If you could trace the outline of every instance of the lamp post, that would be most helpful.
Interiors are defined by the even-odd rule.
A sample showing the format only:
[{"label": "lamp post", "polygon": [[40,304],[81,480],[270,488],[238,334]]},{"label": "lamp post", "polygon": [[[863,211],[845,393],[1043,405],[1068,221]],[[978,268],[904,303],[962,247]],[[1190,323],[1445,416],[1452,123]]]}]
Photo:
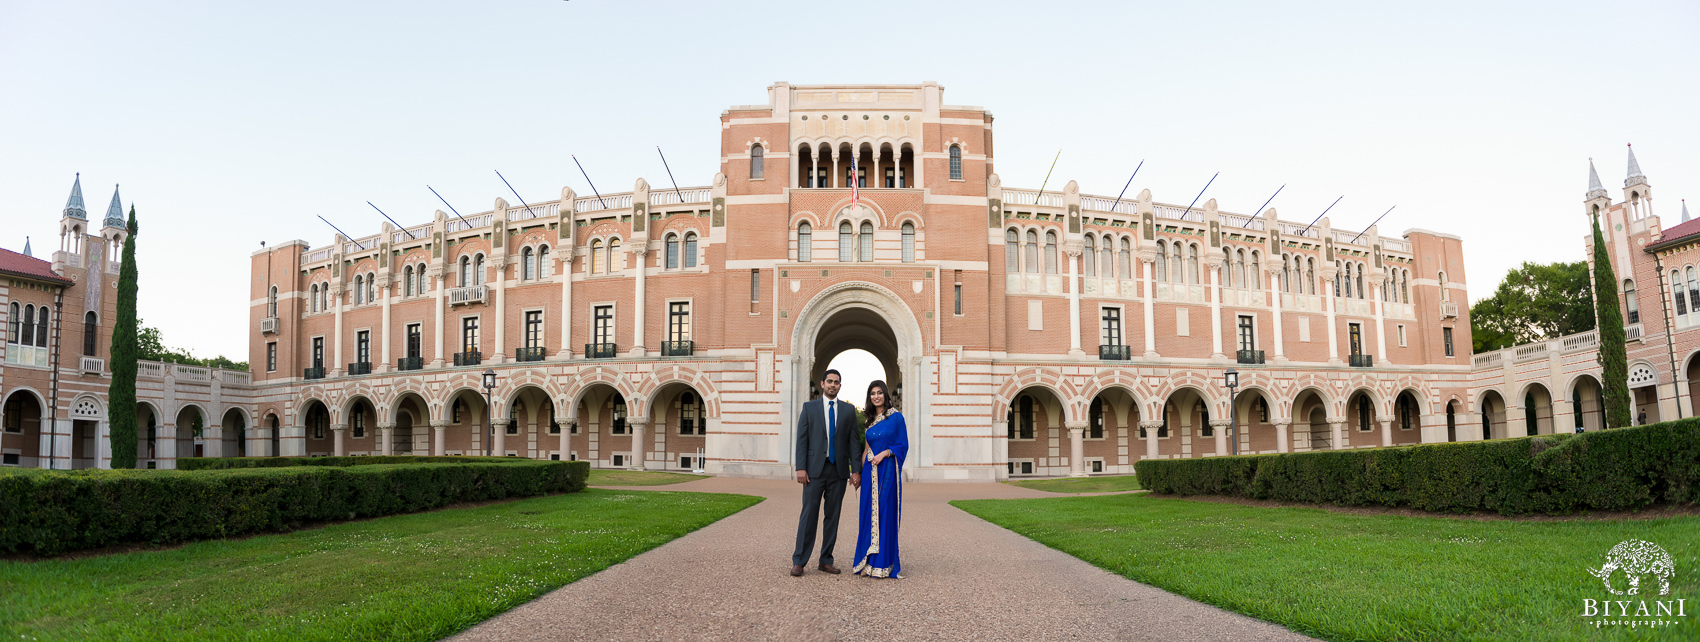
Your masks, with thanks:
[{"label": "lamp post", "polygon": [[486,407],[485,411],[486,421],[485,456],[491,456],[491,445],[493,440],[492,415],[493,410],[492,399],[493,390],[496,385],[496,373],[491,369],[487,369],[482,376],[482,381],[486,396]]},{"label": "lamp post", "polygon": [[1237,405],[1235,401],[1236,390],[1238,385],[1238,372],[1232,368],[1228,368],[1224,373],[1224,384],[1230,392],[1230,426],[1231,454],[1237,455],[1238,446],[1237,433]]}]

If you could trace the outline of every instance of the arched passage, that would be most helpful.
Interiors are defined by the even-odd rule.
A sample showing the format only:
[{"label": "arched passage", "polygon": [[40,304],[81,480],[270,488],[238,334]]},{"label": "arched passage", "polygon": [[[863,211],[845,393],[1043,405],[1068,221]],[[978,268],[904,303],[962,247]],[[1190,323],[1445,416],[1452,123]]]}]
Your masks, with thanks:
[{"label": "arched passage", "polygon": [[1335,447],[1333,431],[1328,421],[1328,410],[1326,401],[1317,389],[1307,389],[1300,392],[1293,402],[1292,413],[1296,445],[1299,449],[1318,450],[1329,450]]},{"label": "arched passage", "polygon": [[1482,395],[1479,405],[1479,412],[1481,416],[1481,436],[1482,440],[1505,437],[1506,406],[1502,397],[1497,390],[1487,390]]},{"label": "arched passage", "polygon": [[538,386],[528,384],[520,387],[510,394],[507,401],[507,421],[495,431],[495,451],[503,455],[530,458],[546,458],[544,452],[557,450],[559,430],[556,426],[554,405],[547,392]]},{"label": "arched passage", "polygon": [[393,415],[390,420],[393,425],[391,443],[392,453],[398,455],[428,455],[432,453],[429,404],[421,394],[411,391],[400,394],[392,405]]},{"label": "arched passage", "polygon": [[1234,414],[1230,418],[1230,431],[1239,433],[1239,454],[1255,454],[1285,452],[1272,418],[1271,410],[1274,398],[1266,391],[1257,387],[1250,387],[1238,391],[1234,399]]},{"label": "arched passage", "polygon": [[702,392],[681,381],[672,381],[655,390],[651,397],[649,430],[653,431],[653,438],[646,440],[646,451],[653,450],[653,456],[646,457],[652,466],[668,469],[687,470],[705,470],[707,424],[706,409]]},{"label": "arched passage", "polygon": [[1553,411],[1551,394],[1543,384],[1533,383],[1525,388],[1523,398],[1524,419],[1521,434],[1531,436],[1541,434],[1551,434],[1553,430]]},{"label": "arched passage", "polygon": [[189,404],[179,409],[176,419],[175,428],[175,449],[177,458],[196,457],[205,456],[205,445],[203,439],[206,423],[205,415],[197,405]]},{"label": "arched passage", "polygon": [[329,409],[321,400],[313,399],[307,403],[302,415],[301,424],[305,433],[304,438],[305,444],[300,453],[309,456],[322,456],[331,455],[334,447],[331,434]]},{"label": "arched passage", "polygon": [[1149,452],[1151,439],[1157,440],[1156,455],[1163,458],[1178,458],[1229,453],[1227,418],[1211,416],[1208,400],[1200,390],[1187,386],[1173,391],[1164,402],[1160,420],[1162,424],[1153,436],[1150,430],[1142,430],[1140,438],[1145,441]]},{"label": "arched passage", "polygon": [[256,453],[274,457],[282,456],[280,420],[275,413],[268,413],[265,422],[265,430],[266,448],[264,453]]},{"label": "arched passage", "polygon": [[[356,395],[348,401],[343,414],[341,442],[337,451],[337,455],[376,455],[383,454],[377,427],[377,411],[373,402],[365,395]],[[333,433],[333,439],[338,436]]]},{"label": "arched passage", "polygon": [[[921,437],[927,432],[921,421],[927,391],[923,379],[910,375],[919,370],[922,353],[921,330],[915,315],[897,295],[874,283],[850,282],[836,285],[815,296],[798,314],[790,346],[801,358],[796,360],[792,376],[793,385],[785,414],[794,418],[804,403],[814,397],[813,390],[834,355],[853,349],[862,349],[873,355],[885,370],[886,382],[907,420],[911,450],[909,458],[918,467],[930,466],[932,454],[931,444]],[[841,390],[840,397],[860,405],[865,390]],[[795,421],[786,421],[785,443],[794,443]],[[784,447],[782,456],[788,465],[794,449]],[[988,447],[981,455],[990,460],[998,455]],[[912,381],[916,383],[912,391],[907,384]]]},{"label": "arched passage", "polygon": [[220,451],[217,456],[228,457],[248,457],[248,451],[246,435],[247,424],[245,416],[239,408],[230,408],[224,413],[219,426],[220,433],[219,437]]},{"label": "arched passage", "polygon": [[1394,401],[1394,416],[1391,443],[1395,445],[1402,445],[1422,443],[1423,407],[1417,392],[1410,388],[1399,392]]},{"label": "arched passage", "polygon": [[136,411],[137,441],[137,467],[147,469],[157,468],[159,459],[162,455],[158,450],[158,434],[161,424],[161,414],[155,406],[147,402],[138,402]]},{"label": "arched passage", "polygon": [[445,404],[446,426],[443,437],[443,455],[485,455],[486,415],[487,407],[484,394],[471,388],[461,388],[450,394]]},{"label": "arched passage", "polygon": [[627,421],[628,409],[625,396],[613,386],[606,383],[595,383],[584,388],[579,395],[576,404],[575,423],[571,428],[574,438],[584,436],[582,451],[575,440],[569,459],[588,459],[595,468],[626,468],[635,466],[632,449],[633,437]]},{"label": "arched passage", "polygon": [[1381,441],[1377,433],[1379,429],[1376,399],[1366,390],[1361,389],[1354,392],[1348,397],[1347,414],[1347,430],[1342,433],[1342,446],[1361,447],[1379,445]]},{"label": "arched passage", "polygon": [[1064,430],[1065,410],[1062,399],[1047,386],[1031,386],[1020,391],[1011,402],[1006,418],[1007,424],[1008,463],[1007,474],[1011,476],[1039,476],[1066,475],[1071,471],[1060,457],[1049,456],[1053,449],[1061,449],[1067,436]]},{"label": "arched passage", "polygon": [[1110,386],[1101,390],[1088,405],[1087,425],[1082,434],[1082,472],[1089,474],[1127,474],[1133,472],[1133,458],[1139,455],[1130,447],[1141,420],[1138,400],[1126,389],[1119,386]]},{"label": "arched passage", "polygon": [[0,415],[0,452],[5,453],[0,460],[2,465],[34,468],[43,466],[41,459],[41,434],[43,405],[31,391],[15,388],[5,399]]},{"label": "arched passage", "polygon": [[1574,422],[1572,429],[1577,432],[1602,430],[1605,424],[1602,388],[1598,380],[1592,376],[1584,374],[1577,377],[1572,385],[1570,396]]},{"label": "arched passage", "polygon": [[1458,421],[1461,410],[1461,404],[1455,399],[1448,401],[1445,409],[1446,433],[1446,442],[1455,442],[1459,441]]}]

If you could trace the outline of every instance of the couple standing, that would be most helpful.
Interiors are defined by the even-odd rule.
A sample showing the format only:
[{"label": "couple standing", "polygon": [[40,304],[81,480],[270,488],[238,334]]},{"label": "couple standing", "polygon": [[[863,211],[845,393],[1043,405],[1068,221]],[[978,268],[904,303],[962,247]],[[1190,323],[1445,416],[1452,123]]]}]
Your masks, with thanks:
[{"label": "couple standing", "polygon": [[902,577],[897,545],[902,495],[901,470],[908,450],[906,424],[884,382],[877,380],[869,385],[863,411],[869,426],[864,430],[852,403],[837,399],[843,378],[837,370],[827,370],[820,385],[824,396],[805,403],[799,415],[795,457],[797,482],[804,485],[803,501],[790,574],[800,577],[813,550],[823,499],[826,504],[818,570],[835,575],[841,572],[832,562],[846,482],[859,489],[858,534],[852,572],[875,578]]}]

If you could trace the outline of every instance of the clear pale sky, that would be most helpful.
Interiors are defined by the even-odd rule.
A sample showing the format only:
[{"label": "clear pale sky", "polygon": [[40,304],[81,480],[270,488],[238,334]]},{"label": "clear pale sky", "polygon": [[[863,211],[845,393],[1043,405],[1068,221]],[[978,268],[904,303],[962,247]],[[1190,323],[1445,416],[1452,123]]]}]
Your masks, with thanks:
[{"label": "clear pale sky", "polygon": [[1141,158],[1146,162],[1128,194],[1150,187],[1158,201],[1185,204],[1220,170],[1208,193],[1227,211],[1249,213],[1285,183],[1273,206],[1287,219],[1308,221],[1344,194],[1329,216],[1336,228],[1362,227],[1396,204],[1379,228],[1385,236],[1420,227],[1464,237],[1471,299],[1489,295],[1508,269],[1524,261],[1579,260],[1587,228],[1581,207],[1590,156],[1615,199],[1625,174],[1625,143],[1633,142],[1667,226],[1678,222],[1681,198],[1700,199],[1700,5],[1692,2],[1356,3],[1269,6],[1263,3],[735,3],[524,0],[499,3],[388,2],[184,3],[0,2],[0,246],[20,251],[29,235],[39,258],[58,247],[57,222],[75,173],[81,172],[91,221],[102,218],[116,182],[140,218],[141,316],[174,346],[247,359],[248,256],[264,241],[328,244],[334,232],[314,217],[320,214],[357,237],[375,232],[383,221],[366,200],[411,226],[441,207],[424,185],[431,184],[463,212],[486,211],[496,197],[512,198],[491,170],[500,169],[527,200],[552,200],[563,185],[590,192],[568,154],[576,154],[603,193],[629,190],[637,177],[668,184],[655,147],[662,146],[681,186],[707,185],[717,168],[718,114],[730,105],[763,103],[770,83],[942,83],[947,104],[987,106],[996,117],[996,169],[1007,186],[1036,188],[1060,148],[1052,189],[1076,179],[1085,193],[1115,196]]}]

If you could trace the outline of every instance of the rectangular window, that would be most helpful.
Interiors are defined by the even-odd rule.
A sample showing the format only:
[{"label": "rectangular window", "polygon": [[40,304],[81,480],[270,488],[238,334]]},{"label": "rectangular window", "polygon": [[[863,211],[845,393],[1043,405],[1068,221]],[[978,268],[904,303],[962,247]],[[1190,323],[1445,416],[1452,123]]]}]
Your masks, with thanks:
[{"label": "rectangular window", "polygon": [[759,269],[752,269],[750,272],[750,314],[759,314],[760,288],[760,273]]},{"label": "rectangular window", "polygon": [[962,299],[962,284],[958,282],[954,284],[954,314],[959,316],[963,314]]},{"label": "rectangular window", "polygon": [[1101,345],[1118,346],[1123,345],[1123,338],[1121,320],[1121,309],[1117,307],[1103,307],[1101,311]]},{"label": "rectangular window", "polygon": [[324,361],[324,341],[323,337],[314,337],[312,341],[312,356],[313,368],[322,368]]},{"label": "rectangular window", "polygon": [[1404,324],[1399,324],[1396,326],[1397,338],[1399,347],[1407,347],[1406,328]]},{"label": "rectangular window", "polygon": [[406,325],[406,357],[415,359],[421,357],[422,347],[421,324],[415,323]]},{"label": "rectangular window", "polygon": [[352,438],[363,438],[365,435],[365,416],[363,412],[357,410],[351,418]]},{"label": "rectangular window", "polygon": [[543,311],[526,311],[524,318],[524,348],[544,348],[544,342]]},{"label": "rectangular window", "polygon": [[1349,344],[1350,354],[1355,356],[1362,354],[1362,339],[1361,324],[1355,323],[1349,324]]},{"label": "rectangular window", "polygon": [[267,371],[272,372],[276,371],[277,363],[277,342],[269,342],[267,345]]},{"label": "rectangular window", "polygon": [[1238,315],[1237,320],[1239,350],[1243,350],[1247,351],[1256,350],[1255,337],[1253,327],[1253,317],[1249,315]]},{"label": "rectangular window", "polygon": [[1451,327],[1443,327],[1443,337],[1445,352],[1445,356],[1450,357],[1454,356],[1453,332]]},{"label": "rectangular window", "polygon": [[895,167],[889,167],[884,168],[884,187],[888,188],[892,188],[896,187],[896,180]]},{"label": "rectangular window", "polygon": [[357,331],[356,361],[359,363],[366,363],[370,361],[370,331]]},{"label": "rectangular window", "polygon": [[613,305],[602,305],[594,307],[594,317],[593,332],[594,342],[600,344],[614,343],[613,322]]},{"label": "rectangular window", "polygon": [[690,340],[690,304],[686,302],[674,302],[669,304],[668,323],[668,341],[675,342],[684,342]]},{"label": "rectangular window", "polygon": [[468,317],[463,319],[462,344],[462,352],[474,352],[479,351],[480,342],[479,339],[479,317]]}]

